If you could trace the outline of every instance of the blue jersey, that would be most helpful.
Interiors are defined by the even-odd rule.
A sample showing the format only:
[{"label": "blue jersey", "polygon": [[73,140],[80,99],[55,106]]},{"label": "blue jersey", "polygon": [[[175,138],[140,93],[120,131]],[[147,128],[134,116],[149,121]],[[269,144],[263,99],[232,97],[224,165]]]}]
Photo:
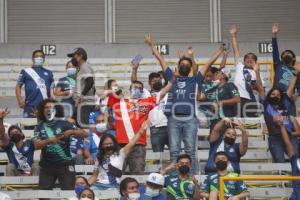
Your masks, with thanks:
[{"label": "blue jersey", "polygon": [[[32,140],[25,140],[21,148],[16,149],[25,157],[26,157],[27,161],[27,163],[31,166],[32,166],[34,153],[34,145]],[[13,150],[14,145],[15,144],[11,142],[6,146],[5,146],[3,150],[6,152],[9,160],[9,163],[11,163],[15,165],[18,170],[19,168],[19,164],[17,161],[16,156]]]},{"label": "blue jersey", "polygon": [[71,137],[70,140],[70,152],[72,157],[77,156],[75,155],[79,152],[77,151],[81,151],[83,152],[84,145],[83,138],[79,138]]},{"label": "blue jersey", "polygon": [[[190,116],[191,115],[195,116],[196,112],[196,107],[195,109],[196,101],[196,97],[198,89],[201,89],[201,87],[203,83],[203,77],[199,70],[199,72],[194,76],[192,77],[178,77],[173,85],[171,90],[168,95],[167,103],[165,109],[165,114],[170,117],[172,110],[174,110],[174,114],[179,115],[186,115]],[[164,73],[168,81],[171,81],[173,78],[173,73],[171,69],[167,68]]]},{"label": "blue jersey", "polygon": [[241,156],[240,153],[240,143],[235,143],[232,145],[225,144],[223,141],[223,136],[220,136],[217,141],[213,142],[215,143],[210,143],[210,147],[208,160],[205,168],[205,172],[206,174],[214,172],[217,172],[216,167],[215,169],[214,157],[217,151],[221,144],[224,145],[224,148],[220,149],[226,153],[234,171],[234,172],[239,173],[240,173],[240,166],[239,164]]},{"label": "blue jersey", "polygon": [[[32,116],[31,115],[31,109],[38,106],[43,100],[43,97],[38,86],[32,77],[23,69],[21,71],[17,80],[17,84],[23,86],[21,85],[25,85],[25,100],[24,117]],[[40,81],[44,82],[46,86],[47,92],[48,97],[50,97],[50,91],[51,85],[54,81],[52,72],[51,71],[39,66],[33,66],[32,69],[39,75],[40,79]]]},{"label": "blue jersey", "polygon": [[[70,144],[70,138],[66,138],[62,139],[63,143],[55,144],[49,144],[42,149],[42,155],[40,163],[41,166],[58,165],[68,165],[71,163]],[[60,120],[57,120],[49,122],[44,122],[37,125],[34,131],[35,139],[44,140],[48,139],[50,137],[54,137],[59,136],[65,131],[76,128],[74,125],[66,121]]]},{"label": "blue jersey", "polygon": [[192,199],[195,191],[195,186],[192,180],[190,179],[185,180],[181,180],[177,171],[171,171],[165,178],[165,187],[166,185],[168,195],[170,195],[174,198],[178,199]]},{"label": "blue jersey", "polygon": [[[286,66],[280,59],[278,46],[277,39],[278,38],[272,38],[273,56],[274,69],[275,73],[274,81],[275,87],[285,94],[291,81],[293,75],[293,71],[295,71],[295,68]],[[294,116],[296,115],[296,108],[295,103],[293,100],[289,99],[287,95],[284,95],[284,103],[288,111],[288,113]],[[300,92],[300,80],[298,77],[296,85],[296,90],[299,94]]]},{"label": "blue jersey", "polygon": [[[291,160],[292,176],[300,176],[300,160],[296,154],[292,156],[290,160]],[[293,181],[293,191],[292,195],[290,199],[292,200],[296,200],[300,199],[300,181]]]},{"label": "blue jersey", "polygon": [[89,124],[96,124],[96,119],[102,112],[100,110],[96,110],[96,111],[90,113],[89,116],[88,120]]},{"label": "blue jersey", "polygon": [[286,129],[289,134],[294,131],[294,126],[286,110],[284,110],[276,108],[263,99],[261,99],[262,104],[263,102],[264,108],[264,117],[268,130],[270,136],[274,136],[281,137],[280,128],[276,122],[274,122],[274,118],[278,116],[280,116],[284,117],[284,124]]}]

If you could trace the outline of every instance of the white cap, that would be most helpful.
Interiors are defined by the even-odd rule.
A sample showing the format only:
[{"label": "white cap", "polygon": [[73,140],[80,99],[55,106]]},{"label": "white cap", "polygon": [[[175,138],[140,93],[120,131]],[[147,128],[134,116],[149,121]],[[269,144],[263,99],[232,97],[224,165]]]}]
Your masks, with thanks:
[{"label": "white cap", "polygon": [[147,178],[147,182],[148,182],[159,185],[164,186],[164,182],[165,182],[164,176],[158,173],[151,173]]},{"label": "white cap", "polygon": [[231,77],[231,73],[230,69],[226,68],[222,68],[224,69],[221,69],[221,71],[229,80]]}]

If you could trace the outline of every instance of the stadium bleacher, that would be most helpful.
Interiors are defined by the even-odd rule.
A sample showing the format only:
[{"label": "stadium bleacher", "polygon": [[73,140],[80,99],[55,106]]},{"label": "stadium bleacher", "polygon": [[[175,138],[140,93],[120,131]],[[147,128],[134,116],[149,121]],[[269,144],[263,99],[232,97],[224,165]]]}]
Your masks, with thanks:
[{"label": "stadium bleacher", "polygon": [[[271,163],[271,156],[268,150],[267,142],[262,133],[262,128],[263,118],[259,118],[254,120],[245,122],[251,124],[256,124],[255,128],[248,129],[249,135],[249,149],[245,156],[241,158],[241,174],[256,174],[264,172],[264,174],[272,174],[276,175],[289,174],[291,171],[289,163],[277,164]],[[54,199],[59,199],[74,196],[74,191],[64,191],[56,190],[50,191],[32,190],[38,183],[38,177],[0,177],[0,186],[9,190],[16,190],[6,192],[14,199],[24,199],[47,198],[51,196]],[[96,83],[97,89],[102,88],[106,80],[110,78],[114,78],[125,87],[129,86],[129,82],[131,69],[129,65],[129,59],[92,59],[90,61],[96,73]],[[29,66],[30,60],[23,60],[7,59],[5,61],[0,59],[0,96],[7,98],[15,97],[14,89],[19,72],[23,68]],[[252,199],[284,198],[289,196],[291,192],[291,188],[287,181],[279,182],[269,181],[264,183],[254,182],[247,182]],[[148,142],[146,158],[147,162],[145,174],[157,171],[169,161],[169,152],[167,148],[163,153],[153,153],[150,146],[150,142]],[[24,129],[23,132],[27,138],[33,138],[33,129],[25,130],[26,127],[31,127],[37,123],[36,119],[28,119],[20,117],[20,109],[12,109],[12,117],[5,118],[5,122],[12,124],[18,124]],[[204,169],[204,164],[208,157],[209,144],[206,138],[209,134],[209,130],[205,128],[198,130],[198,150],[197,154],[200,164],[200,169]],[[65,75],[64,59],[52,59],[48,61],[47,67],[53,71],[56,80]],[[149,72],[161,70],[156,63],[152,59],[146,60],[143,63],[138,76],[145,83]],[[114,190],[104,191],[96,194],[102,199],[117,198],[119,197],[118,191]],[[76,173],[88,176],[93,171],[93,166],[85,165],[76,166]],[[269,84],[270,65],[262,64],[262,71],[265,83]],[[5,174],[5,163],[7,161],[7,157],[5,153],[0,153],[0,160],[4,165],[0,165],[0,173]],[[142,176],[135,176],[140,183],[145,183],[146,175]],[[40,157],[40,151],[36,151],[34,159],[38,161]],[[205,175],[196,176],[200,182],[204,180]],[[170,60],[171,65],[175,64],[175,59]],[[24,188],[19,191],[18,188]],[[27,191],[23,189],[27,187]]]}]

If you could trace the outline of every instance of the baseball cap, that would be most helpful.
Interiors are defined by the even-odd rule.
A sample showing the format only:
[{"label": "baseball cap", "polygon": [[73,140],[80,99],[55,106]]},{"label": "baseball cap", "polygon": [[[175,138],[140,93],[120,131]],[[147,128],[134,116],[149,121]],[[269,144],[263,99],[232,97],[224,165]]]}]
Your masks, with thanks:
[{"label": "baseball cap", "polygon": [[229,80],[231,77],[231,73],[229,69],[228,68],[225,68],[221,69],[221,71]]},{"label": "baseball cap", "polygon": [[165,182],[164,176],[158,173],[151,173],[147,178],[147,182],[148,182],[159,185],[164,186],[164,182]]},{"label": "baseball cap", "polygon": [[68,57],[72,57],[76,54],[78,54],[82,55],[83,59],[86,60],[87,60],[87,52],[85,51],[86,50],[80,47],[77,48],[75,48],[72,53],[67,54]]}]

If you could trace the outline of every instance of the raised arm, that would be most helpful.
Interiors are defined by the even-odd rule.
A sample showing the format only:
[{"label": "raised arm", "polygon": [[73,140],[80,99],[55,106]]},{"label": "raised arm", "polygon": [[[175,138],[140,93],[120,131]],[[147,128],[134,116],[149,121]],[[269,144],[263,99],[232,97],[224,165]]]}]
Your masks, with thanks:
[{"label": "raised arm", "polygon": [[130,64],[132,68],[131,75],[131,82],[136,81],[137,81],[137,73],[139,65],[136,65],[132,63]]},{"label": "raised arm", "polygon": [[283,120],[278,120],[278,124],[280,128],[280,132],[282,136],[283,140],[285,144],[286,150],[288,156],[291,157],[294,155],[294,151],[293,146],[288,135],[287,131],[285,127],[284,122]]},{"label": "raised arm", "polygon": [[228,53],[225,49],[223,52],[223,55],[222,60],[220,64],[220,69],[225,68],[227,60]]},{"label": "raised arm", "polygon": [[173,82],[172,81],[168,81],[168,84],[163,88],[159,94],[160,96],[159,95],[159,100],[160,102],[171,89],[173,85]]},{"label": "raised arm", "polygon": [[240,130],[242,134],[242,141],[241,141],[239,149],[240,149],[240,154],[241,156],[245,155],[248,149],[248,136],[245,126],[239,121],[236,123],[235,123]]},{"label": "raised arm", "polygon": [[6,146],[7,146],[8,142],[9,144],[9,139],[7,135],[5,133],[5,129],[3,121],[4,119],[10,112],[7,107],[4,111],[0,111],[0,147],[2,147],[2,148]]},{"label": "raised arm", "polygon": [[155,49],[154,43],[150,34],[149,34],[145,36],[145,42],[150,48],[152,52],[156,58],[159,62],[161,66],[163,71],[165,71],[168,67],[168,65],[164,59],[160,54],[156,48]]},{"label": "raised arm", "polygon": [[192,65],[193,75],[197,74],[198,70],[198,67],[195,61],[194,55],[194,51],[191,45],[190,47],[189,45],[188,50],[188,54],[192,61]]},{"label": "raised arm", "polygon": [[224,50],[224,46],[225,45],[221,44],[218,49],[209,60],[205,65],[200,68],[200,72],[202,75],[204,77],[209,68],[218,58],[220,56]]},{"label": "raised arm", "polygon": [[237,62],[240,57],[240,52],[238,43],[237,38],[237,36],[238,30],[236,25],[232,25],[229,30],[230,35],[231,39],[232,46],[234,55],[234,59],[235,63]]},{"label": "raised arm", "polygon": [[260,67],[258,63],[256,61],[256,63],[253,68],[255,72],[256,76],[256,84],[257,90],[258,92],[260,97],[264,97],[265,95],[264,86],[263,88],[262,80],[260,74]]},{"label": "raised arm", "polygon": [[290,118],[293,124],[294,130],[291,134],[297,137],[299,137],[300,135],[300,128],[299,124],[297,120],[294,116],[290,116]]},{"label": "raised arm", "polygon": [[220,135],[220,131],[222,130],[224,125],[226,124],[231,125],[232,121],[228,118],[224,118],[224,119],[220,121],[216,124],[212,130],[210,135],[209,138],[209,142],[212,143],[213,143],[219,139]]},{"label": "raised arm", "polygon": [[295,87],[297,82],[298,76],[298,72],[294,71],[293,74],[293,76],[291,80],[287,90],[286,93],[289,98],[292,99],[293,93],[294,95]]},{"label": "raised arm", "polygon": [[147,121],[144,121],[141,127],[137,133],[129,142],[124,148],[124,153],[126,157],[127,157],[129,153],[130,153],[134,146],[140,138],[144,132],[149,126],[149,120],[145,120]]},{"label": "raised arm", "polygon": [[272,26],[272,47],[273,49],[272,54],[274,66],[276,69],[276,66],[280,63],[279,48],[278,50],[277,34],[279,33],[280,29],[279,30],[279,25],[278,23],[274,23]]}]

